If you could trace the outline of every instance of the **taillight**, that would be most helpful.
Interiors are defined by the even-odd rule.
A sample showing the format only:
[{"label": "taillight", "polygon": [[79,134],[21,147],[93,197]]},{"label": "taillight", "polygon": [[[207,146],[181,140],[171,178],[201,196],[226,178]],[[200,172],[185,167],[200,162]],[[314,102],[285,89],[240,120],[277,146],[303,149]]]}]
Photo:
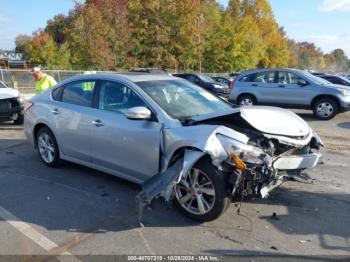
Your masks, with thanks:
[{"label": "taillight", "polygon": [[234,86],[235,80],[234,80],[230,82],[230,86],[229,87],[232,93],[233,89],[234,91]]},{"label": "taillight", "polygon": [[29,110],[29,109],[35,104],[27,101],[23,103],[23,109],[25,112]]}]

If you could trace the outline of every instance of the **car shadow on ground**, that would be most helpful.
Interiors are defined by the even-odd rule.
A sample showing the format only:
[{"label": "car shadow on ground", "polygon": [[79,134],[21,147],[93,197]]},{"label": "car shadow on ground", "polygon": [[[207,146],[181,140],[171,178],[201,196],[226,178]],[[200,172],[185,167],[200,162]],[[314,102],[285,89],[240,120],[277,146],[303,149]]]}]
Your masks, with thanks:
[{"label": "car shadow on ground", "polygon": [[305,121],[310,122],[321,121],[315,117],[312,112],[308,113],[298,113],[296,114],[305,120]]},{"label": "car shadow on ground", "polygon": [[[64,162],[62,167],[56,169],[48,168],[42,163],[37,154],[25,140],[5,140],[0,140],[0,191],[2,195],[0,199],[0,206],[24,222],[42,227],[50,231],[60,230],[77,233],[104,233],[108,231],[124,231],[140,227],[136,202],[136,196],[141,189],[140,185],[73,163]],[[178,212],[176,208],[165,206],[159,198],[144,210],[142,221],[143,225],[149,227],[175,227],[192,226],[198,223],[187,218]]]}]

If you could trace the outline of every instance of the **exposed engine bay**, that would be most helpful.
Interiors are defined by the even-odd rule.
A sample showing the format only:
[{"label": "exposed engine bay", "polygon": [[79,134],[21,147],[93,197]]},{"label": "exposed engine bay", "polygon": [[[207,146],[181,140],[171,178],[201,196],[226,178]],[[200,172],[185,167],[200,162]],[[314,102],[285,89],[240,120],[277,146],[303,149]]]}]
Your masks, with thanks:
[{"label": "exposed engine bay", "polygon": [[193,165],[204,155],[210,155],[213,165],[221,172],[227,174],[228,194],[234,199],[250,196],[265,198],[269,196],[269,192],[282,184],[286,177],[298,175],[305,169],[314,167],[320,162],[321,154],[317,152],[324,146],[321,140],[312,130],[306,122],[295,114],[287,110],[271,107],[249,107],[238,109],[233,112],[204,116],[197,116],[184,120],[182,124],[184,128],[180,129],[163,130],[164,138],[163,152],[173,152],[181,145],[186,145],[187,149],[179,155],[176,162],[170,160],[170,155],[164,155],[163,170],[156,176],[143,184],[143,191],[137,196],[140,210],[154,198],[158,196],[164,197],[167,203],[173,196],[174,188],[186,178]]},{"label": "exposed engine bay", "polygon": [[[301,163],[296,164],[292,163],[284,163],[293,160],[299,161],[298,156],[313,154],[313,151],[319,151],[324,145],[317,135],[312,137],[308,143],[304,145],[292,145],[292,140],[300,141],[308,138],[310,134],[304,136],[288,137],[289,141],[288,143],[273,134],[265,134],[254,127],[243,118],[241,113],[227,115],[196,122],[188,122],[187,125],[221,125],[229,128],[244,134],[249,138],[247,144],[260,149],[265,153],[260,156],[261,160],[250,164],[248,160],[243,163],[238,163],[239,159],[245,160],[244,152],[241,152],[240,155],[231,155],[231,159],[222,163],[221,167],[223,170],[231,173],[229,182],[232,187],[231,194],[233,197],[254,195],[264,198],[268,197],[268,192],[279,186],[284,180],[285,176],[291,176],[298,175],[306,168],[311,166],[305,166]],[[312,167],[318,163],[320,155],[317,155],[316,160],[312,165]],[[290,159],[283,161],[285,157],[290,157]]]}]

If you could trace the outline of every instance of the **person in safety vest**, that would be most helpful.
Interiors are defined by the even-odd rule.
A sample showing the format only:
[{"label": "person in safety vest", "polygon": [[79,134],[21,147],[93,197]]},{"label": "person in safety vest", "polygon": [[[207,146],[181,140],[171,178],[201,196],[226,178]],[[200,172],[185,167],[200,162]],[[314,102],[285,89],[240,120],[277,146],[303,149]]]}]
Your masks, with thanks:
[{"label": "person in safety vest", "polygon": [[[84,83],[83,84],[83,90],[86,91],[91,91],[92,93],[94,85],[92,82],[86,82]],[[96,71],[85,71],[84,70],[83,75],[96,74]]]},{"label": "person in safety vest", "polygon": [[49,88],[50,88],[57,84],[57,83],[54,78],[42,72],[41,68],[39,67],[35,67],[32,69],[32,73],[35,79],[35,89],[36,95],[38,95]]}]

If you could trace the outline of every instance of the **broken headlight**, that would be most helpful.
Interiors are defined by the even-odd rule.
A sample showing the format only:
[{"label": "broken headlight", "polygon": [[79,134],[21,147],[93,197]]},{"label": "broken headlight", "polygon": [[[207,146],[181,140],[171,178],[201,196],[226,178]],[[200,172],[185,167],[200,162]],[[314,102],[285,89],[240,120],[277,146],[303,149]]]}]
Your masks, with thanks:
[{"label": "broken headlight", "polygon": [[262,164],[265,162],[266,156],[265,152],[261,149],[250,145],[245,144],[231,138],[218,134],[217,137],[226,151],[229,155],[230,156],[234,155],[238,156],[241,160],[247,163],[256,164]]}]

